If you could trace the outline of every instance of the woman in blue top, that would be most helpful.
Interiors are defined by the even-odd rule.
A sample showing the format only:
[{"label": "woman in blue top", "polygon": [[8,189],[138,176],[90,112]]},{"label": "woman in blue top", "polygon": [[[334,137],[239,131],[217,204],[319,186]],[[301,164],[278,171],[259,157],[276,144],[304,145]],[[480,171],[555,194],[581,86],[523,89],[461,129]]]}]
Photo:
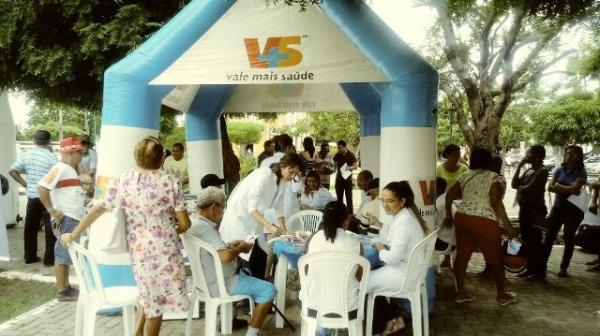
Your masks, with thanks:
[{"label": "woman in blue top", "polygon": [[564,156],[564,160],[560,167],[556,169],[548,186],[548,191],[556,194],[554,203],[549,218],[550,227],[543,244],[542,251],[543,251],[541,269],[543,273],[539,275],[543,278],[547,267],[547,262],[551,252],[553,245],[562,225],[564,224],[564,240],[565,246],[558,276],[563,277],[567,277],[567,271],[574,249],[574,237],[579,225],[583,219],[584,213],[576,206],[567,200],[572,195],[579,194],[582,188],[586,184],[587,178],[587,174],[583,162],[583,152],[581,147],[575,145],[571,145],[566,148]]}]

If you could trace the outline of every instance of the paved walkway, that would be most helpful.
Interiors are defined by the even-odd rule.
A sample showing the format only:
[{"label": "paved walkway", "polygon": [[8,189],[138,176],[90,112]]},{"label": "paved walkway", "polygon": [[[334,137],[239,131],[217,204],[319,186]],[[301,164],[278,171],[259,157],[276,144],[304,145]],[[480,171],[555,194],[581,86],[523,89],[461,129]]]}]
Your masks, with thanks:
[{"label": "paved walkway", "polygon": [[[509,288],[518,293],[520,302],[515,305],[504,307],[496,306],[494,299],[494,285],[491,279],[480,280],[474,275],[483,269],[483,262],[480,255],[475,255],[468,271],[468,288],[478,298],[476,302],[460,305],[452,303],[453,283],[449,269],[445,269],[438,277],[436,286],[438,295],[435,301],[434,312],[431,316],[431,335],[578,335],[600,335],[600,319],[594,316],[594,312],[600,310],[600,296],[596,294],[600,288],[600,273],[585,272],[584,262],[594,258],[577,250],[574,255],[569,278],[559,278],[555,276],[562,253],[562,247],[558,246],[554,250],[549,266],[549,274],[546,282],[530,282],[518,279],[511,275],[508,276]],[[45,305],[12,320],[0,325],[0,336],[27,336],[32,335],[64,336],[73,334],[75,303],[60,303],[55,300]],[[0,262],[0,267],[8,271],[0,272],[0,276],[5,276],[8,272],[22,274],[29,276],[51,275],[51,269],[45,268],[39,263],[25,266],[21,260],[21,249],[22,225],[18,225],[16,229],[8,230],[14,260],[10,263]],[[96,335],[122,335],[121,318],[99,316],[97,320]],[[162,331],[164,335],[185,335],[185,321],[165,321]],[[293,333],[287,329],[276,329],[272,317],[266,320],[266,335],[299,335],[299,330]],[[286,314],[298,329],[300,324],[298,304],[289,301]],[[193,330],[197,336],[203,334],[203,319],[194,320]],[[233,335],[244,335],[245,331],[238,331]],[[409,331],[401,334],[410,335]],[[44,277],[50,281],[52,277]]]}]

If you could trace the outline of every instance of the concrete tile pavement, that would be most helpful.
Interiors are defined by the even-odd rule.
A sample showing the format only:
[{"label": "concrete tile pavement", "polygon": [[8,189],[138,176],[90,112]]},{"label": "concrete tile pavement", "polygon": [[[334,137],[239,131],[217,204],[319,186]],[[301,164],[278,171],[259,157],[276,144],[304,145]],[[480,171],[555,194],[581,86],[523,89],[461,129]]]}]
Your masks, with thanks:
[{"label": "concrete tile pavement", "polygon": [[[436,287],[438,295],[434,304],[434,312],[430,315],[431,335],[505,335],[509,336],[522,335],[600,335],[600,320],[594,316],[594,312],[600,309],[600,297],[597,293],[600,288],[600,273],[586,273],[584,263],[594,257],[576,250],[570,269],[570,278],[558,278],[556,274],[562,253],[562,247],[558,246],[553,251],[549,265],[548,279],[544,282],[531,282],[517,278],[508,273],[508,288],[518,293],[519,303],[502,308],[495,303],[495,287],[492,279],[480,279],[475,276],[485,266],[480,254],[475,254],[468,269],[467,288],[478,298],[475,302],[459,305],[453,303],[453,284],[450,269],[444,269],[442,274],[438,274]],[[55,300],[34,311],[0,325],[0,336],[30,336],[37,335],[58,336],[73,335],[74,325],[75,303],[62,303]],[[285,329],[275,329],[273,317],[269,317],[265,324],[264,335],[299,335],[300,320],[298,303],[290,302],[287,306],[286,315],[298,329],[295,333]],[[96,323],[96,335],[121,335],[123,330],[120,316],[111,317],[99,316]],[[30,274],[48,273],[49,269],[45,268],[40,264],[24,265],[19,257],[10,263],[0,262],[0,267]],[[185,335],[185,321],[164,321],[161,335]],[[14,246],[18,244],[23,228],[19,225],[16,229],[8,231]],[[203,334],[203,319],[197,319],[193,325],[194,335]],[[244,335],[246,330],[239,330],[232,335]],[[410,331],[404,331],[402,335],[410,335]]]}]

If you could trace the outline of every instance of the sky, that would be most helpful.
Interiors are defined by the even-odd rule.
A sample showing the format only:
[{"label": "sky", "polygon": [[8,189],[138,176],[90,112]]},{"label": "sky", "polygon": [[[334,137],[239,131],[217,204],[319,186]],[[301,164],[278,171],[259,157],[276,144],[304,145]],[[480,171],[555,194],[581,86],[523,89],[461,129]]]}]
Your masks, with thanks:
[{"label": "sky", "polygon": [[[436,13],[432,8],[421,6],[415,8],[413,0],[365,0],[373,9],[399,36],[403,40],[413,47],[420,46],[425,39],[428,30],[434,23]],[[31,105],[26,102],[25,95],[13,92],[9,94],[9,101],[15,122],[22,127],[26,127],[28,111],[31,109]],[[551,78],[546,78],[547,83],[559,81],[563,78],[558,75]],[[577,47],[576,38],[566,38],[571,41],[570,47]],[[556,68],[564,68],[565,62],[557,64]]]}]

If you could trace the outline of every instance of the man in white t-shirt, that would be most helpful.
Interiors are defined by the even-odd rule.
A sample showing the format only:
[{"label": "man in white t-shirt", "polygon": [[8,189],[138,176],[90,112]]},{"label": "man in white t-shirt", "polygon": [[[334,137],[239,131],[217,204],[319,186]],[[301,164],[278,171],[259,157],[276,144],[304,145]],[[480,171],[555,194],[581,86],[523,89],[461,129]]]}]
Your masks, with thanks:
[{"label": "man in white t-shirt", "polygon": [[78,297],[78,291],[69,285],[69,267],[72,263],[67,248],[60,243],[60,235],[72,232],[82,218],[85,212],[84,204],[85,196],[76,170],[82,158],[82,147],[81,140],[75,136],[64,139],[60,144],[61,160],[51,168],[47,175],[39,181],[37,189],[41,201],[53,219],[54,232],[58,239],[54,247],[55,260],[54,271],[59,292],[57,301],[76,301]]},{"label": "man in white t-shirt", "polygon": [[[240,253],[248,253],[252,250],[253,244],[242,241],[233,241],[226,244],[221,238],[218,231],[225,207],[225,194],[220,188],[209,186],[200,191],[197,200],[197,213],[191,216],[192,226],[186,233],[204,241],[216,249],[221,262],[226,288],[230,295],[250,295],[256,303],[253,315],[251,318],[246,336],[255,336],[271,308],[276,291],[272,283],[247,275],[243,272],[237,272],[237,260]],[[204,273],[211,296],[219,293],[213,260],[208,252],[202,251],[200,257]]]},{"label": "man in white t-shirt", "polygon": [[82,152],[83,156],[81,161],[79,165],[79,169],[78,171],[82,174],[86,174],[92,177],[94,180],[97,168],[97,151],[93,148],[94,144],[89,136],[82,136]]},{"label": "man in white t-shirt", "polygon": [[172,146],[171,151],[172,155],[166,158],[163,165],[163,169],[167,172],[179,178],[182,184],[182,189],[185,193],[189,193],[189,180],[187,166],[187,161],[184,157],[185,149],[183,144],[179,143],[176,143]]}]

